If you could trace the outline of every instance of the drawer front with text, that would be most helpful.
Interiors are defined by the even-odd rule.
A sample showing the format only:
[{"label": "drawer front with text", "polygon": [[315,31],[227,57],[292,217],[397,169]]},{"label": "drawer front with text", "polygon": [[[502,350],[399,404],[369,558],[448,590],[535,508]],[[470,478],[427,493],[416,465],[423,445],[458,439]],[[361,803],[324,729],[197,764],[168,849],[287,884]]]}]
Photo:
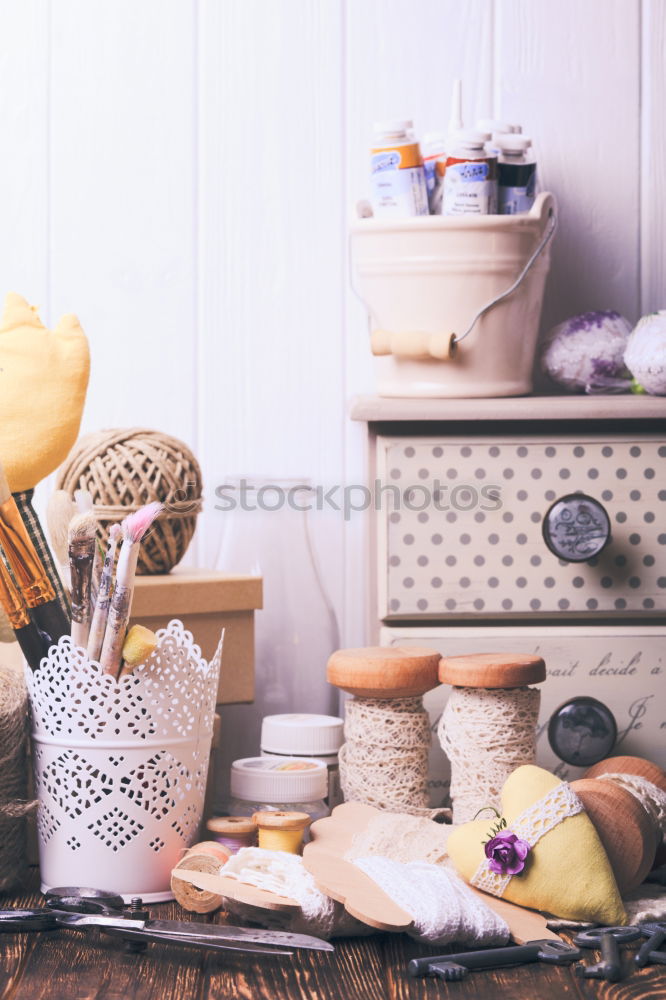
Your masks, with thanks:
[{"label": "drawer front with text", "polygon": [[[537,745],[537,762],[567,780],[580,777],[584,770],[562,763],[552,750],[547,737],[548,720],[557,707],[574,696],[589,695],[602,702],[611,710],[617,723],[618,737],[613,754],[642,756],[666,768],[666,704],[663,697],[666,674],[666,629],[655,626],[550,627],[423,628],[382,628],[380,639],[382,645],[431,647],[451,656],[475,652],[529,652],[543,656],[547,669],[547,680],[539,686],[541,698]],[[432,804],[439,805],[449,786],[449,766],[436,737],[437,724],[450,690],[449,686],[441,685],[426,695],[424,701],[430,715],[433,734],[429,771]]]},{"label": "drawer front with text", "polygon": [[[637,435],[630,437],[492,438],[381,437],[377,439],[377,515],[380,618],[391,619],[479,616],[609,615],[626,614],[650,617],[666,610],[666,446],[661,438]],[[579,492],[589,496],[608,518],[611,539],[597,556],[581,561],[567,561],[552,553],[543,538],[543,518],[558,499]],[[583,555],[591,532],[583,517],[563,527]]]}]

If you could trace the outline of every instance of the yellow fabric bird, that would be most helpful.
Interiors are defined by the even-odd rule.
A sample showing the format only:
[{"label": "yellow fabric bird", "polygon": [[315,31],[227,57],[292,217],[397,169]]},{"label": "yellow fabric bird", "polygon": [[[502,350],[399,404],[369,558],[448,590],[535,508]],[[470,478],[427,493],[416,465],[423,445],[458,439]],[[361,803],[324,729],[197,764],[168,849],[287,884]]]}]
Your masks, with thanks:
[{"label": "yellow fabric bird", "polygon": [[64,316],[53,331],[48,330],[40,320],[37,309],[15,292],[6,296],[0,327],[0,456],[12,493],[29,490],[58,467],[68,454],[78,435],[89,377],[90,359],[87,339],[76,316],[69,314]]}]

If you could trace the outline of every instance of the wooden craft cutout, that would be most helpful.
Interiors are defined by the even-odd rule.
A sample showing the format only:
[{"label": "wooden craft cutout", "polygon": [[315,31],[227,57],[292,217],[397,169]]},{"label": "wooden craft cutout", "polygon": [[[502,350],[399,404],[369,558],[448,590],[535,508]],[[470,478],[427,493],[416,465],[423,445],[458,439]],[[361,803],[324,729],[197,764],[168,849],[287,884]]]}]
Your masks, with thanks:
[{"label": "wooden craft cutout", "polygon": [[172,877],[189,883],[200,889],[207,890],[241,903],[262,909],[288,914],[293,914],[300,912],[301,906],[296,900],[226,877],[200,872],[189,871],[182,869],[173,869]]},{"label": "wooden craft cutout", "polygon": [[[313,876],[319,889],[344,904],[347,911],[361,921],[382,930],[393,931],[404,930],[413,923],[410,917],[371,880],[350,862],[345,861],[343,855],[351,848],[355,836],[365,830],[373,818],[380,815],[380,811],[369,805],[350,802],[336,807],[330,816],[316,821],[310,829],[312,841],[306,845],[304,852],[304,865]],[[559,940],[558,935],[547,928],[545,917],[539,912],[521,907],[468,886],[486,905],[505,920],[511,932],[512,939],[519,944],[535,940],[548,939]],[[369,900],[365,894],[368,881],[375,892]],[[339,860],[337,865],[330,859],[336,855]],[[409,922],[405,925],[400,922],[406,916]]]}]

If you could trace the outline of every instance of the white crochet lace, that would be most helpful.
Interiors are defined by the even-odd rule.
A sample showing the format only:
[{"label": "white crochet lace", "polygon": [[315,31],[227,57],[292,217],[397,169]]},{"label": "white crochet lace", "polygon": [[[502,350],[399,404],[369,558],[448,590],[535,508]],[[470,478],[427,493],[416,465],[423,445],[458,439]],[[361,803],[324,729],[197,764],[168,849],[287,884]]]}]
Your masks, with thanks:
[{"label": "white crochet lace", "polygon": [[429,799],[427,785],[428,756],[432,740],[429,718],[420,696],[394,699],[378,699],[357,697],[347,701],[344,731],[346,741],[339,753],[341,785],[345,801],[362,802],[387,811],[429,816],[433,813],[428,807]]},{"label": "white crochet lace", "polygon": [[607,773],[598,776],[598,780],[604,780],[609,781],[627,790],[637,798],[648,814],[651,820],[660,832],[662,839],[666,837],[666,793],[657,786],[645,778],[636,775],[621,773]]},{"label": "white crochet lace", "polygon": [[540,703],[540,691],[534,688],[490,689],[453,687],[438,726],[439,741],[451,764],[451,796],[453,807],[453,822],[457,824],[472,820],[481,807],[491,805],[499,809],[502,785],[518,766],[535,763],[535,735]]},{"label": "white crochet lace", "polygon": [[[521,813],[510,825],[508,829],[520,839],[526,841],[533,849],[541,838],[556,826],[569,817],[584,811],[583,804],[568,783],[562,782],[544,796]],[[502,896],[513,876],[497,874],[489,869],[489,861],[485,856],[470,881],[479,889],[497,896]]]}]

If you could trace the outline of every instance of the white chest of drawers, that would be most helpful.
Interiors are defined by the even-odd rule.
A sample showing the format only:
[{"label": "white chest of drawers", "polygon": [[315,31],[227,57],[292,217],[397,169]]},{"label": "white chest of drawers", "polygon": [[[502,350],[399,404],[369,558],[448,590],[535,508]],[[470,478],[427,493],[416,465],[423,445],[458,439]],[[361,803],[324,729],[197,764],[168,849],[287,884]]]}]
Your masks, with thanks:
[{"label": "white chest of drawers", "polygon": [[[616,752],[646,756],[666,766],[666,400],[652,397],[607,396],[464,400],[431,400],[362,398],[355,401],[352,416],[368,425],[369,487],[375,496],[369,543],[371,574],[369,642],[431,646],[449,654],[490,651],[538,651],[546,660],[549,678],[543,686],[538,747],[540,762],[567,778],[581,773],[556,759],[544,733],[549,717],[558,705],[574,695],[592,695],[607,705],[615,715],[619,733]],[[581,492],[602,506],[610,522],[610,539],[598,556],[575,562],[555,556],[542,537],[544,517],[558,498]],[[447,764],[437,744],[430,755],[433,802],[440,801],[447,784]],[[565,526],[572,557],[578,560],[590,533],[586,524]],[[427,696],[434,728],[449,691],[444,686]]]}]

